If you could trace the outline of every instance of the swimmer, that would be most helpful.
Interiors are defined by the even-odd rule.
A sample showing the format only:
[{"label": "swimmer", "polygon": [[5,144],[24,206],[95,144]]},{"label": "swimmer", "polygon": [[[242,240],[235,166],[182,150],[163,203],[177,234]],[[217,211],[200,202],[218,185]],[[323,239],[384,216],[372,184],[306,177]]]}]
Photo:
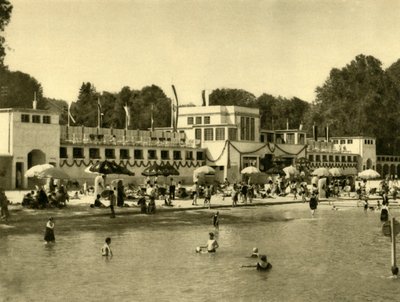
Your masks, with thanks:
[{"label": "swimmer", "polygon": [[250,258],[257,258],[259,257],[258,248],[256,247],[254,247],[251,255]]},{"label": "swimmer", "polygon": [[266,271],[272,268],[272,264],[267,261],[267,256],[265,255],[261,255],[260,257],[260,261],[259,261],[254,265],[242,265],[242,267],[257,267],[255,268],[259,271]]},{"label": "swimmer", "polygon": [[111,238],[109,237],[108,236],[105,240],[105,244],[103,246],[101,250],[102,252],[102,256],[106,256],[106,257],[110,256],[111,257],[113,256],[110,246],[111,242]]},{"label": "swimmer", "polygon": [[213,217],[213,224],[215,229],[219,229],[219,211],[217,211],[215,215]]},{"label": "swimmer", "polygon": [[218,243],[214,238],[214,234],[215,233],[211,232],[209,234],[209,239],[206,246],[200,246],[200,248],[207,248],[208,253],[215,253],[217,248],[219,247]]}]

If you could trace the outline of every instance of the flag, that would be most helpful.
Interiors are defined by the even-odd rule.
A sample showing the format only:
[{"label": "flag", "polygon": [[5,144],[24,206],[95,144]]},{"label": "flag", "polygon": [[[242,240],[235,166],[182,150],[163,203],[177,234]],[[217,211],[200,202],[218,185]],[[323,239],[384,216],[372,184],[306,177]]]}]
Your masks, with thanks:
[{"label": "flag", "polygon": [[101,109],[100,97],[99,96],[97,104],[98,110],[98,128],[102,127],[101,126],[101,111],[102,107]]},{"label": "flag", "polygon": [[151,107],[151,131],[154,131],[154,121],[153,114],[154,104],[152,104]]},{"label": "flag", "polygon": [[71,119],[73,123],[77,123],[76,122],[72,115],[70,111],[71,103],[68,105],[68,123],[70,118]]},{"label": "flag", "polygon": [[177,132],[178,119],[179,113],[179,105],[177,93],[174,85],[172,85],[172,89],[175,97],[176,105],[176,109],[174,123],[174,132]]},{"label": "flag", "polygon": [[202,90],[202,102],[203,100],[202,106],[206,106],[206,100],[205,95],[206,91],[204,90]]},{"label": "flag", "polygon": [[330,137],[329,131],[329,127],[328,124],[325,128],[325,137],[327,142],[329,142],[329,135]]},{"label": "flag", "polygon": [[127,129],[129,125],[130,127],[130,113],[128,105],[126,104],[124,107],[124,108],[126,115],[126,127]]}]

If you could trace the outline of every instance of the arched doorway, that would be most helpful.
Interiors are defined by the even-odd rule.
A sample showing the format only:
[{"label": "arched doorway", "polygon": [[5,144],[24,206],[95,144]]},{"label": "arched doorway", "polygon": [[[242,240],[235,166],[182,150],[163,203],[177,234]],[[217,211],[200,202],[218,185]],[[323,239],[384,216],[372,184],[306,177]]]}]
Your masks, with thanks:
[{"label": "arched doorway", "polygon": [[44,152],[40,150],[36,149],[35,149],[28,153],[28,156],[27,161],[28,165],[27,167],[28,169],[31,168],[33,166],[46,163],[46,156]]},{"label": "arched doorway", "polygon": [[366,162],[366,169],[371,169],[372,167],[372,160],[370,159],[369,158]]},{"label": "arched doorway", "polygon": [[388,164],[384,164],[383,169],[383,173],[381,175],[382,177],[386,177],[389,173],[389,166]]},{"label": "arched doorway", "polygon": [[382,172],[383,172],[382,169],[382,165],[381,164],[377,164],[376,169],[377,172],[382,176],[383,175]]},{"label": "arched doorway", "polygon": [[399,178],[400,174],[400,165],[397,165],[397,175]]},{"label": "arched doorway", "polygon": [[394,164],[391,164],[390,167],[390,176],[393,177],[396,173],[396,168]]}]

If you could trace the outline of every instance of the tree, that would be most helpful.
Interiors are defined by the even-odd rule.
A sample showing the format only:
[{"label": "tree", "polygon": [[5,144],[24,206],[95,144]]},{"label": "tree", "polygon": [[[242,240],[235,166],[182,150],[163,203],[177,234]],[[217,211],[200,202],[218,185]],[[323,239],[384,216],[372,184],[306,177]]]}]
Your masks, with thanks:
[{"label": "tree", "polygon": [[396,117],[399,111],[399,92],[390,76],[382,69],[381,61],[371,56],[359,55],[342,69],[335,68],[331,70],[330,74],[324,85],[316,89],[317,96],[313,108],[314,113],[320,114],[321,122],[330,125],[331,132],[337,135],[351,135],[356,136],[361,135],[374,136],[378,138],[381,143],[378,147],[378,152],[393,152],[387,149],[387,143],[400,135],[398,130],[400,125]]},{"label": "tree", "polygon": [[0,69],[5,66],[4,65],[5,50],[6,48],[5,39],[2,33],[7,25],[9,24],[13,7],[9,1],[7,0],[0,0]]},{"label": "tree", "polygon": [[209,97],[210,105],[234,105],[239,106],[256,107],[256,97],[251,93],[241,89],[230,89],[225,88],[213,90]]},{"label": "tree", "polygon": [[77,102],[73,103],[71,106],[71,114],[75,117],[76,125],[80,125],[90,127],[96,127],[98,123],[98,112],[97,108],[98,100],[100,96],[96,91],[95,87],[89,82],[85,83],[82,83],[79,93]]},{"label": "tree", "polygon": [[32,108],[32,103],[36,92],[37,106],[38,109],[46,109],[46,103],[43,99],[43,93],[41,85],[36,79],[27,74],[20,72],[21,71],[12,72],[5,68],[0,68],[0,107],[5,108]]}]

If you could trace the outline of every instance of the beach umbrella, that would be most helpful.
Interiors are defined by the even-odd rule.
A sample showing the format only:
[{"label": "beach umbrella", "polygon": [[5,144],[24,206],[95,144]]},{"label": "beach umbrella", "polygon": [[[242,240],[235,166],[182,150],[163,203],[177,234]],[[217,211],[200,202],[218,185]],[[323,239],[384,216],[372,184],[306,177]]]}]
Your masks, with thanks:
[{"label": "beach umbrella", "polygon": [[178,176],[180,174],[178,170],[172,166],[168,161],[164,166],[161,166],[162,172],[163,170],[163,175],[167,177],[168,176]]},{"label": "beach umbrella", "polygon": [[110,174],[116,174],[121,175],[121,174],[133,176],[134,174],[135,173],[129,170],[125,167],[119,165],[114,162],[108,161],[100,161],[89,167],[91,168],[87,169],[84,169],[90,172],[88,173],[95,173],[107,175]]},{"label": "beach umbrella", "polygon": [[241,170],[241,174],[256,174],[261,173],[259,169],[253,166],[249,166]]},{"label": "beach umbrella", "polygon": [[213,168],[206,165],[204,166],[202,166],[194,170],[194,174],[215,174],[215,170]]},{"label": "beach umbrella", "polygon": [[37,176],[39,173],[45,170],[50,168],[54,168],[54,166],[50,164],[39,164],[41,165],[37,165],[33,166],[25,172],[25,177],[29,177],[28,178]]},{"label": "beach umbrella", "polygon": [[326,177],[330,176],[329,170],[327,168],[321,167],[319,168],[318,168],[311,173],[311,175],[321,177]]},{"label": "beach umbrella", "polygon": [[276,166],[275,166],[271,168],[266,171],[267,174],[276,174],[282,176],[287,174],[280,168]]},{"label": "beach umbrella", "polygon": [[37,176],[39,178],[46,178],[63,179],[68,179],[70,178],[69,175],[60,169],[59,168],[51,167],[40,172]]},{"label": "beach umbrella", "polygon": [[329,168],[329,172],[332,176],[336,177],[344,175],[343,172],[344,171],[340,168],[335,167],[330,169]]},{"label": "beach umbrella", "polygon": [[158,176],[163,175],[164,172],[162,168],[159,164],[155,163],[153,163],[153,164],[144,169],[144,171],[142,173],[143,176]]},{"label": "beach umbrella", "polygon": [[368,169],[363,171],[359,173],[358,172],[358,176],[363,179],[369,180],[370,179],[375,179],[380,177],[380,174],[374,170],[372,169]]},{"label": "beach umbrella", "polygon": [[287,177],[294,177],[298,175],[299,173],[299,171],[292,165],[284,168],[283,169],[283,170],[285,173]]}]

